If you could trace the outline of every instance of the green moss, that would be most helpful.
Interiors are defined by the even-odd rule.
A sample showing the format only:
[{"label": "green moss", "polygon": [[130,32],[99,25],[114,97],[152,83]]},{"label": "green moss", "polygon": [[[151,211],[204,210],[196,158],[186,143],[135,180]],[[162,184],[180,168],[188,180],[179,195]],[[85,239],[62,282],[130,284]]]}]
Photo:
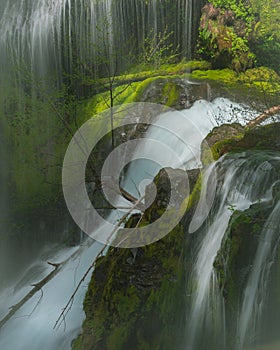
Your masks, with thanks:
[{"label": "green moss", "polygon": [[195,61],[182,62],[176,65],[172,66],[170,65],[165,68],[166,75],[167,74],[183,74],[187,72],[193,72],[191,71],[201,70],[201,71],[205,70],[209,70],[211,67],[211,63],[207,61],[201,60],[193,60]]},{"label": "green moss", "polygon": [[217,275],[220,287],[229,305],[229,312],[234,311],[230,308],[235,305],[240,296],[240,292],[245,288],[246,280],[248,273],[248,269],[255,255],[258,244],[258,238],[260,235],[271,209],[269,204],[255,204],[243,212],[239,211],[234,212],[229,224],[228,229],[225,235],[220,249],[215,260],[214,265]]},{"label": "green moss", "polygon": [[206,71],[197,70],[192,73],[192,77],[196,79],[211,80],[218,81],[229,84],[237,83],[238,81],[238,74],[234,71],[230,69],[226,68],[227,69],[215,70],[204,70]]},{"label": "green moss", "polygon": [[202,181],[202,174],[200,173],[196,182],[193,190],[189,197],[187,199],[187,208],[188,210],[192,208],[197,204],[199,200],[201,195]]},{"label": "green moss", "polygon": [[143,65],[137,66],[133,69],[134,73],[129,75],[123,76],[119,78],[121,80],[126,77],[132,80],[138,79],[139,77],[145,79],[152,76],[167,75],[173,74],[175,75],[180,74],[178,75],[184,74],[191,71],[198,70],[196,69],[203,70],[210,69],[211,65],[208,61],[202,60],[197,60],[188,61],[184,61],[184,60],[176,64],[163,64],[159,69],[155,70],[153,66],[146,65],[147,70]]},{"label": "green moss", "polygon": [[87,317],[83,325],[83,334],[74,342],[73,350],[88,349],[100,350],[104,349],[121,350],[127,348],[139,350],[144,349],[171,349],[177,336],[179,322],[178,316],[181,306],[181,293],[183,294],[184,277],[181,257],[184,238],[184,233],[182,227],[178,226],[170,234],[154,244],[138,249],[136,260],[132,263],[132,256],[129,249],[110,249],[107,255],[97,262],[84,303],[84,307]]},{"label": "green moss", "polygon": [[[133,73],[115,77],[115,82],[118,86],[114,87],[114,95],[118,95],[115,101],[115,105],[141,101],[141,97],[148,85],[158,79],[164,79],[179,77],[187,76],[189,72],[195,71],[199,69],[201,71],[212,68],[211,67],[210,63],[206,61],[200,61],[191,61],[185,62],[183,61],[177,64],[170,64],[161,66],[159,70],[143,70],[143,66],[135,67]],[[80,105],[79,110],[79,118],[77,119],[84,121],[95,115],[100,113],[108,108],[109,95],[109,91],[104,91],[104,92],[97,94]],[[173,87],[168,105],[172,105],[176,97],[176,92],[174,87]],[[93,85],[99,84],[106,85],[106,79],[103,79],[98,82],[92,81]],[[129,86],[124,90],[125,85]]]},{"label": "green moss", "polygon": [[[150,85],[151,84],[156,81],[162,81],[168,77],[160,76],[155,76],[157,77],[152,77],[148,78],[141,82],[136,85],[133,93],[129,96],[127,98],[124,102],[124,103],[139,102],[141,101],[142,97],[144,92]],[[155,101],[148,101],[151,102],[157,102]]]},{"label": "green moss", "polygon": [[[218,160],[223,154],[228,152],[231,151],[236,143],[237,138],[232,139],[231,137],[230,139],[226,139],[215,143],[211,148],[211,153],[214,160]],[[243,137],[242,133],[239,138],[240,139],[244,138]]]},{"label": "green moss", "polygon": [[280,76],[273,70],[269,68],[265,67],[260,67],[258,68],[250,69],[245,72],[239,76],[239,80],[247,86],[251,88],[254,87],[258,90],[266,94],[270,94],[274,95],[279,94],[280,88]]},{"label": "green moss", "polygon": [[245,151],[250,149],[261,150],[273,150],[277,151],[280,150],[280,123],[274,123],[249,129],[244,129],[240,126],[234,124],[230,125],[223,125],[214,129],[206,138],[207,143],[207,147],[202,146],[202,161],[205,166],[213,160],[217,160],[223,155],[230,152],[235,153]]},{"label": "green moss", "polygon": [[174,106],[177,102],[179,98],[179,90],[177,85],[171,82],[170,82],[166,84],[163,90],[163,95],[166,96],[167,96],[167,100],[166,105],[172,107],[170,106]]},{"label": "green moss", "polygon": [[211,61],[216,68],[229,67],[238,71],[242,71],[255,65],[264,65],[272,68],[279,72],[280,68],[278,57],[280,52],[279,35],[280,30],[279,21],[279,15],[280,6],[278,0],[269,0],[265,2],[257,0],[252,0],[249,2],[234,0],[214,0],[208,2],[202,10],[202,14],[199,31],[198,50],[200,57]]},{"label": "green moss", "polygon": [[228,144],[221,148],[221,152],[225,153],[226,152],[238,152],[241,150],[251,149],[260,150],[273,150],[280,151],[280,132],[279,134],[280,127],[280,123],[273,123],[268,125],[258,127],[247,130],[244,135],[240,140],[236,140],[228,143]]}]

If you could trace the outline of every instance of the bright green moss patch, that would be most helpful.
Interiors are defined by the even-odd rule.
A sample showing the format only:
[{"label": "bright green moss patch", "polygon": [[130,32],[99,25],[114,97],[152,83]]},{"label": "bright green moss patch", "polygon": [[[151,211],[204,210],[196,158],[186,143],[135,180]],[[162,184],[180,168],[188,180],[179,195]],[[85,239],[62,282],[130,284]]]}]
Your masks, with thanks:
[{"label": "bright green moss patch", "polygon": [[207,61],[203,60],[196,60],[188,61],[184,61],[174,64],[164,64],[158,69],[153,69],[153,66],[146,65],[146,66],[141,65],[134,68],[132,74],[126,75],[119,78],[120,79],[124,79],[122,78],[127,77],[130,79],[136,79],[139,77],[146,78],[150,76],[166,75],[173,74],[184,74],[191,71],[198,70],[206,70],[211,68],[211,64]]},{"label": "bright green moss patch", "polygon": [[239,81],[243,83],[247,86],[250,87],[254,87],[263,92],[263,93],[272,94],[279,94],[280,88],[280,76],[273,70],[269,68],[265,67],[261,67],[257,68],[247,70],[245,73],[240,74],[239,79]]},{"label": "bright green moss patch", "polygon": [[169,82],[164,86],[163,93],[164,94],[162,95],[167,96],[167,100],[165,104],[168,106],[173,106],[178,101],[179,97],[179,91],[178,87],[175,83]]},{"label": "bright green moss patch", "polygon": [[199,79],[208,80],[212,80],[226,83],[231,84],[238,82],[238,74],[234,71],[230,69],[226,68],[227,69],[215,70],[204,70],[206,71],[197,70],[192,73],[192,78]]},{"label": "bright green moss patch", "polygon": [[[158,79],[170,79],[187,76],[190,72],[198,70],[202,71],[211,68],[210,62],[204,61],[192,61],[184,62],[184,61],[177,64],[162,65],[160,69],[156,70],[151,69],[147,71],[144,66],[134,68],[135,72],[120,76],[115,77],[114,81],[117,86],[114,89],[114,96],[118,96],[114,100],[114,105],[141,101],[141,98],[143,93],[149,84]],[[101,79],[99,85],[98,81],[92,81],[92,84],[100,87],[105,91],[97,94],[83,103],[79,108],[79,119],[84,121],[96,114],[100,113],[108,108],[110,104],[109,93],[108,86],[106,91],[106,79]],[[170,90],[171,96],[167,98],[167,105],[171,106],[176,99],[176,88],[174,87]],[[169,93],[167,89],[165,93]]]},{"label": "bright green moss patch", "polygon": [[[173,79],[179,78],[179,74],[171,78],[170,76],[160,76],[150,77],[142,81],[132,83],[126,86],[124,85],[119,86],[114,89],[114,95],[117,96],[114,100],[114,106],[136,102],[146,102],[158,103],[173,107],[177,105],[182,89]],[[98,115],[110,107],[110,92],[106,91],[95,96],[91,99],[87,100],[84,104],[82,104],[79,110],[79,119],[86,120],[95,115]],[[145,95],[146,91],[152,84],[156,84],[158,87],[153,95]],[[159,86],[162,82],[162,88]]]}]

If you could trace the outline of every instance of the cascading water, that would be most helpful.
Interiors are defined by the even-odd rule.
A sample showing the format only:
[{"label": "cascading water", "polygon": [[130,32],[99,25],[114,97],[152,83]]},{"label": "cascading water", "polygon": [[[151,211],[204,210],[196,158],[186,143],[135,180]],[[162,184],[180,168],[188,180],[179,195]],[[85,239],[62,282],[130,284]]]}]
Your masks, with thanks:
[{"label": "cascading water", "polygon": [[[207,187],[211,189],[211,181],[216,175],[218,182],[215,202],[206,223],[196,234],[197,238],[193,238],[196,246],[193,257],[194,263],[187,279],[189,286],[188,290],[189,300],[187,310],[187,328],[185,349],[191,350],[202,349],[233,349],[235,345],[232,336],[232,326],[234,321],[228,321],[226,316],[227,300],[225,300],[220,289],[214,262],[222,246],[222,242],[225,237],[233,211],[243,211],[253,204],[266,203],[272,201],[273,186],[279,182],[279,156],[257,152],[245,153],[223,158],[210,168],[207,175]],[[242,297],[240,313],[235,321],[237,325],[235,337],[236,341],[236,349],[243,349],[247,341],[246,336],[256,333],[256,324],[261,321],[260,304],[265,304],[266,285],[273,255],[277,250],[277,243],[279,239],[279,224],[278,220],[279,214],[279,201],[275,206],[264,227],[261,235],[252,270]],[[235,308],[239,308],[236,303]]]},{"label": "cascading water", "polygon": [[[13,281],[8,277],[12,274],[19,279],[26,263],[41,257],[40,251],[50,236],[57,236],[55,240],[61,242],[67,235],[62,234],[63,229],[55,229],[52,220],[44,213],[36,214],[35,226],[30,229],[30,217],[25,218],[25,208],[35,204],[36,208],[45,205],[45,194],[48,201],[57,195],[57,186],[60,176],[60,169],[57,165],[62,158],[66,144],[67,134],[62,141],[61,133],[62,125],[54,109],[56,101],[61,99],[60,87],[74,75],[82,80],[87,77],[95,79],[100,69],[100,58],[118,59],[118,74],[122,71],[127,63],[127,52],[135,50],[137,56],[141,51],[144,40],[151,32],[158,34],[166,28],[170,32],[174,31],[173,37],[175,46],[179,45],[182,56],[189,57],[189,46],[182,34],[190,27],[185,24],[192,21],[186,0],[173,1],[117,0],[55,0],[0,0],[0,117],[2,141],[9,139],[9,146],[1,149],[5,154],[1,158],[1,173],[0,177],[1,199],[1,221],[8,205],[18,212],[24,209],[24,215],[10,218],[8,228],[1,223],[1,233],[6,236],[5,241],[1,240],[1,270],[6,276],[1,279],[8,285]],[[61,216],[60,210],[55,210],[57,216]],[[27,229],[23,230],[22,226],[26,224],[27,220]],[[51,228],[45,230],[46,222]],[[66,222],[65,231],[70,226]],[[14,227],[19,228],[14,234]],[[8,269],[13,266],[12,272]]]},{"label": "cascading water", "polygon": [[279,242],[280,212],[280,201],[278,201],[267,220],[261,234],[260,241],[253,264],[251,274],[244,291],[242,304],[238,321],[237,336],[236,349],[238,350],[243,349],[247,341],[254,342],[257,337],[260,330],[262,317],[262,312],[266,303],[267,291],[269,276],[271,267],[276,256]]},{"label": "cascading water", "polygon": [[[77,73],[81,77],[96,77],[99,66],[97,51],[101,50],[100,56],[107,56],[104,46],[108,50],[110,59],[115,55],[121,73],[127,60],[125,53],[136,46],[136,52],[140,53],[144,41],[152,31],[156,36],[166,28],[173,33],[171,38],[185,57],[191,57],[193,19],[199,7],[199,1],[183,0],[176,1],[112,0],[99,1],[83,0],[0,0],[0,117],[6,128],[0,131],[20,134],[13,145],[22,151],[17,158],[12,157],[13,166],[19,162],[29,184],[38,176],[27,163],[37,150],[52,151],[55,147],[50,135],[55,131],[57,137],[57,125],[44,107],[38,110],[38,100],[43,99],[45,90],[61,86],[66,74]],[[189,297],[186,348],[191,350],[202,349],[229,349],[231,345],[239,350],[250,342],[250,333],[256,333],[261,322],[253,322],[256,318],[261,321],[261,315],[258,305],[259,301],[264,303],[268,274],[275,249],[274,242],[278,242],[279,212],[279,202],[275,206],[263,230],[251,273],[247,281],[236,320],[236,332],[234,342],[228,338],[226,303],[218,285],[218,279],[214,267],[214,261],[221,247],[233,210],[244,210],[254,203],[271,200],[271,189],[278,177],[271,174],[267,162],[273,164],[279,160],[267,155],[266,160],[254,161],[256,155],[252,154],[246,160],[243,155],[218,161],[216,169],[220,181],[217,195],[219,199],[208,220],[194,240],[197,244],[194,266],[190,274],[191,287],[188,293]],[[75,276],[78,281],[88,265],[101,249],[100,245],[93,245],[70,260],[57,276],[44,288],[42,299],[35,296],[5,324],[0,333],[0,346],[7,350],[17,349],[20,344],[22,350],[43,349],[41,350],[69,349],[80,328],[83,316],[82,305],[85,289],[80,289],[65,327],[55,332],[52,328],[59,312],[76,285]],[[25,275],[16,282],[16,288],[10,287],[1,292],[1,316],[5,315],[9,306],[15,303],[30,290],[29,284],[42,279],[48,271],[40,260],[34,262]],[[190,110],[184,113],[187,118],[200,117],[203,138],[215,123],[214,117],[221,113],[223,123],[228,112],[228,101],[220,100],[213,103],[199,102]],[[201,139],[196,139],[191,148],[182,149],[182,141],[170,139],[170,147],[177,150],[183,161],[179,164],[170,163],[173,167],[191,168],[195,166]],[[140,163],[132,166],[128,171],[127,187],[133,192],[135,187],[134,182],[139,183],[147,176],[143,172],[144,165]],[[169,125],[169,115],[164,117],[159,128],[151,128],[149,137],[166,142],[165,128],[172,129],[176,124]],[[0,204],[1,220],[5,219],[4,211],[10,193],[3,194],[7,175],[1,170],[0,178],[1,200]],[[73,250],[68,250],[55,254],[40,255],[42,261],[49,259],[64,260]],[[0,160],[2,168],[9,169],[5,153]],[[151,180],[159,168],[147,166]],[[182,128],[181,139],[190,138],[187,130]],[[115,48],[119,48],[117,54],[112,54]],[[32,130],[36,130],[38,143]],[[27,125],[32,118],[32,128]],[[276,222],[275,226],[271,228],[270,222]],[[2,229],[5,234],[6,226],[1,225]],[[104,37],[104,27],[108,35]],[[8,151],[1,147],[2,152]]]},{"label": "cascading water", "polygon": [[60,178],[60,171],[58,163],[62,161],[66,146],[70,137],[69,130],[75,132],[76,122],[75,118],[67,109],[68,100],[63,102],[66,95],[64,83],[70,83],[74,91],[74,95],[82,96],[88,92],[84,82],[88,77],[92,83],[98,74],[104,74],[104,62],[116,65],[112,61],[117,60],[117,74],[121,73],[127,66],[131,50],[136,58],[142,53],[144,40],[152,33],[156,35],[167,29],[167,33],[173,33],[168,39],[181,49],[179,49],[186,58],[191,50],[185,37],[191,37],[189,23],[192,23],[190,7],[200,7],[192,1],[180,0],[157,1],[133,0],[56,0],[0,0],[0,118],[6,126],[5,131],[9,136],[10,145],[9,152],[10,179],[11,183],[9,197],[16,198],[14,207],[24,206],[24,202],[36,202],[40,196],[44,202],[57,195],[57,184]]},{"label": "cascading water", "polygon": [[[98,46],[113,46],[121,51],[122,43],[126,43],[125,50],[126,54],[129,46],[140,48],[144,40],[152,30],[156,33],[163,32],[166,27],[169,32],[174,32],[177,44],[183,49],[184,55],[190,56],[190,41],[192,29],[193,1],[185,0],[179,0],[175,2],[165,1],[120,0],[116,1],[62,0],[57,1],[9,0],[1,3],[2,13],[0,21],[1,73],[10,68],[26,69],[37,77],[47,77],[52,74],[61,80],[63,71],[70,73],[76,65],[80,65],[80,69],[86,71],[89,67],[90,61],[94,62]],[[117,55],[120,61],[123,53],[119,51]]]},{"label": "cascading water", "polygon": [[[6,323],[0,331],[0,347],[9,350],[17,349],[19,339],[21,339],[21,350],[27,350],[40,349],[45,350],[61,349],[69,350],[71,342],[77,335],[80,329],[83,317],[82,304],[86,289],[82,287],[77,295],[73,306],[66,320],[65,329],[61,326],[57,331],[52,329],[61,309],[76,286],[83,273],[90,264],[101,248],[100,245],[93,244],[90,248],[85,247],[79,254],[70,259],[60,272],[43,289],[42,300],[39,293],[34,296]],[[205,101],[197,101],[191,109],[179,112],[166,113],[161,116],[147,133],[146,137],[163,142],[176,151],[181,158],[181,164],[174,164],[174,159],[166,159],[166,164],[172,166],[179,166],[183,169],[197,165],[196,161],[199,156],[199,144],[208,132],[215,124],[215,120],[223,110],[227,116],[229,109],[234,107],[230,101],[223,99],[218,99],[212,103]],[[9,287],[2,291],[0,298],[1,302],[1,318],[7,313],[9,306],[15,304],[31,289],[30,284],[41,280],[49,271],[42,262],[48,261],[59,262],[65,260],[74,250],[70,249],[56,254],[48,252],[40,255],[38,259],[31,265],[22,278],[16,282],[17,288]],[[152,179],[158,173],[158,167],[151,168],[145,164],[136,162],[129,168],[124,181],[127,190],[133,190],[146,178]],[[191,130],[191,126],[196,118],[194,126],[199,131],[195,133],[195,138]],[[173,122],[175,118],[180,119],[180,125]],[[36,330],[36,341],[34,341],[34,330]],[[115,221],[120,218],[115,214]],[[173,136],[179,132],[178,138]],[[145,148],[145,140],[143,139],[143,145]],[[184,130],[181,126],[185,125]]]}]

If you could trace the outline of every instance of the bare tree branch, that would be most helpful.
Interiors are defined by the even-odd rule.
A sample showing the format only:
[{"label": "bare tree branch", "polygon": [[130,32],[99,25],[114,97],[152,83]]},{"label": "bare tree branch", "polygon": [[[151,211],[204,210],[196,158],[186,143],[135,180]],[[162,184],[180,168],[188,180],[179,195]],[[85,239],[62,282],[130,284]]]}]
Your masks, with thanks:
[{"label": "bare tree branch", "polygon": [[269,118],[279,113],[280,113],[280,105],[276,106],[274,106],[268,109],[264,112],[249,122],[247,123],[245,127],[248,128],[248,129],[258,125]]},{"label": "bare tree branch", "polygon": [[[79,289],[89,273],[95,266],[96,262],[98,259],[104,252],[112,237],[115,233],[126,220],[128,217],[137,206],[144,199],[145,195],[141,196],[137,201],[131,209],[122,217],[113,230],[107,239],[106,243],[92,263],[88,268],[80,280],[65,306],[59,316],[54,326],[54,329],[60,326],[62,322],[65,322],[65,319],[67,315],[71,309],[75,297]],[[139,219],[142,220],[142,217]]]}]

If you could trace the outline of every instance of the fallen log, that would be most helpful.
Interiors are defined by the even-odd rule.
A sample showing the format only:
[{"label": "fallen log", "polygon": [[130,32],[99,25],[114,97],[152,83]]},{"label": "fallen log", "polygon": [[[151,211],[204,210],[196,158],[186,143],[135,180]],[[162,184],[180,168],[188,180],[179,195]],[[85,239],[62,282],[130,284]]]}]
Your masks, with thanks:
[{"label": "fallen log", "polygon": [[269,118],[270,117],[277,114],[278,113],[280,113],[280,105],[276,106],[274,106],[268,109],[258,116],[246,124],[245,128],[251,128],[258,125]]}]

